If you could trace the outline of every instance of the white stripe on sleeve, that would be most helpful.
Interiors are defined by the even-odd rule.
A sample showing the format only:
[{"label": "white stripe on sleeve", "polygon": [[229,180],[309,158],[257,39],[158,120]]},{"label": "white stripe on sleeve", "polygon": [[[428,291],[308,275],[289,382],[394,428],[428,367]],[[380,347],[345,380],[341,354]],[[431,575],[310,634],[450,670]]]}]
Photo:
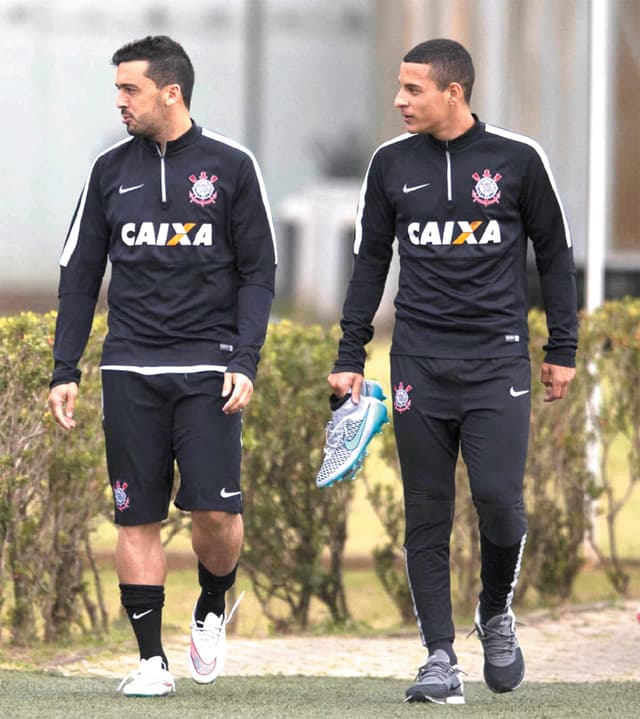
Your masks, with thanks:
[{"label": "white stripe on sleeve", "polygon": [[79,239],[80,228],[90,181],[93,170],[98,159],[117,147],[131,141],[134,137],[128,137],[113,145],[97,156],[92,164],[87,177],[75,217],[66,239],[60,259],[60,266],[67,267],[71,257],[77,246]]}]

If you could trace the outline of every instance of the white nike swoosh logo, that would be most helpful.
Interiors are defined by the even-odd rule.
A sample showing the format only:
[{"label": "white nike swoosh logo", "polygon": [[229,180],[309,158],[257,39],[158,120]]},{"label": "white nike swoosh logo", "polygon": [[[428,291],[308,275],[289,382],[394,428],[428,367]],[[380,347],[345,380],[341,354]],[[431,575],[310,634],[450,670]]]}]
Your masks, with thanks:
[{"label": "white nike swoosh logo", "polygon": [[531,390],[515,390],[513,386],[511,386],[509,392],[512,397],[518,397],[527,394]]},{"label": "white nike swoosh logo", "polygon": [[420,189],[426,188],[426,187],[430,186],[430,183],[427,183],[414,186],[410,187],[405,183],[403,187],[403,193],[407,194],[408,193],[413,192]]},{"label": "white nike swoosh logo", "polygon": [[144,183],[134,186],[128,187],[124,187],[120,184],[119,190],[119,194],[125,194],[127,193],[141,188],[144,187]]},{"label": "white nike swoosh logo", "polygon": [[133,620],[137,620],[149,614],[154,610],[152,608],[141,613],[135,613],[131,616]]},{"label": "white nike swoosh logo", "polygon": [[220,492],[220,496],[223,498],[228,498],[242,494],[241,493],[241,491],[229,492],[225,489],[227,488],[222,488]]}]

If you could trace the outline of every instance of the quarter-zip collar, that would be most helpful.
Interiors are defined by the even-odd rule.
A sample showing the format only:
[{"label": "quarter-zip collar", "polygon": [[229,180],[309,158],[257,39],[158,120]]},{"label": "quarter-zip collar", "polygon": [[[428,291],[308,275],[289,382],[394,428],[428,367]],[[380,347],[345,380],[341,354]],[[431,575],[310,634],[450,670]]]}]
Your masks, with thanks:
[{"label": "quarter-zip collar", "polygon": [[485,124],[478,119],[477,115],[473,114],[475,122],[465,133],[451,140],[440,140],[429,134],[423,135],[426,143],[444,153],[445,159],[445,167],[447,198],[447,207],[453,207],[455,199],[454,192],[454,170],[452,162],[452,156],[466,148],[483,134],[485,130]]},{"label": "quarter-zip collar", "polygon": [[[196,141],[201,134],[202,130],[192,119],[192,127],[176,139],[166,143],[165,157],[175,154]],[[163,156],[163,152],[161,154],[159,144],[152,140],[146,139],[144,140],[152,146],[158,155]]]},{"label": "quarter-zip collar", "polygon": [[201,128],[192,120],[192,124],[189,130],[175,140],[167,142],[165,156],[168,156],[176,153],[195,142],[201,134]]},{"label": "quarter-zip collar", "polygon": [[168,208],[166,173],[166,166],[165,159],[180,152],[183,149],[194,143],[200,136],[202,132],[201,128],[192,120],[191,128],[176,139],[166,143],[166,148],[164,153],[162,153],[159,145],[154,141],[146,139],[145,140],[157,155],[160,160],[160,178],[161,206],[163,210]]},{"label": "quarter-zip collar", "polygon": [[478,115],[472,114],[475,121],[474,125],[461,135],[451,140],[439,140],[429,134],[424,135],[426,141],[430,144],[446,152],[447,151],[454,153],[463,149],[473,142],[485,132],[485,123],[479,120]]}]

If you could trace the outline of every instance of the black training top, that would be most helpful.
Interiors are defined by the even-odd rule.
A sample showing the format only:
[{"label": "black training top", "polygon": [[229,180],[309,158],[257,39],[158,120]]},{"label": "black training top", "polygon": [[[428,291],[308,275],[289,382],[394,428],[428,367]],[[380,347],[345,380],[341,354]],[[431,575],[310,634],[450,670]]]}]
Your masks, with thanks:
[{"label": "black training top", "polygon": [[405,134],[381,145],[373,155],[362,187],[356,223],[354,269],[341,319],[343,334],[334,371],[363,372],[365,357],[364,345],[373,337],[372,321],[381,299],[396,237],[400,261],[399,289],[395,301],[396,317],[391,354],[443,358],[528,356],[526,257],[527,238],[531,238],[540,277],[549,333],[546,362],[574,367],[577,344],[577,307],[574,265],[569,228],[543,148],[529,138],[476,121],[474,126],[455,140],[444,142],[425,134]]},{"label": "black training top", "polygon": [[129,137],[105,151],[94,162],[80,198],[62,251],[59,290],[60,305],[54,349],[55,366],[52,385],[80,380],[77,364],[86,344],[107,259],[111,260],[112,272],[108,295],[108,334],[103,345],[102,366],[150,373],[207,369],[242,373],[253,379],[264,339],[274,290],[276,248],[271,215],[260,171],[253,155],[243,146],[194,124],[188,132],[168,145],[163,156],[157,144],[141,137]]}]

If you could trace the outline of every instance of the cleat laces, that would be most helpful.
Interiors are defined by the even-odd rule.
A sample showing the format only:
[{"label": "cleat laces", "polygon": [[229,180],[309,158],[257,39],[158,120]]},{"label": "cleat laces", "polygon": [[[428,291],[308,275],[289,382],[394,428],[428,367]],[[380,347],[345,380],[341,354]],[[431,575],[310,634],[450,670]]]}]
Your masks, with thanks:
[{"label": "cleat laces", "polygon": [[194,631],[198,632],[201,642],[206,645],[208,649],[214,649],[217,645],[223,630],[233,617],[234,614],[245,594],[243,590],[237,599],[228,615],[224,614],[220,619],[219,623],[215,624],[204,621],[198,620],[194,620],[191,626]]}]

